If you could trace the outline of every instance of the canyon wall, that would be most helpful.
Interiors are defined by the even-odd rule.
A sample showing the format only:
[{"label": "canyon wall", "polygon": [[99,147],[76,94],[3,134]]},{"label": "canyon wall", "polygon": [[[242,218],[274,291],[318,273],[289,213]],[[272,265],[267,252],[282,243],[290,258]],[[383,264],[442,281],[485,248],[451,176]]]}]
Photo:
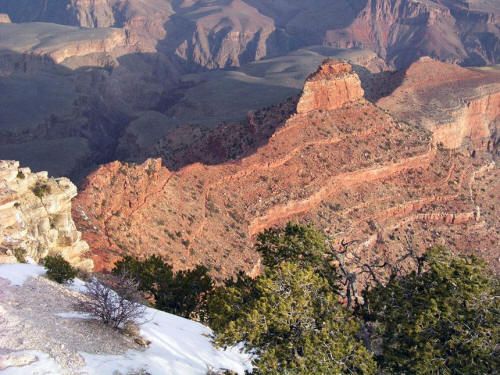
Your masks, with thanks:
[{"label": "canyon wall", "polygon": [[481,7],[472,1],[457,2],[393,0],[368,0],[352,22],[347,27],[338,29],[333,28],[326,33],[325,42],[341,48],[359,47],[372,49],[389,64],[398,68],[405,68],[422,56],[433,56],[442,61],[464,65],[477,65],[497,63],[499,58],[500,38],[498,13],[500,9],[495,5]]},{"label": "canyon wall", "polygon": [[467,69],[455,65],[445,64],[424,56],[407,69],[400,85],[391,95],[378,100],[378,105],[392,112],[401,119],[430,130],[433,134],[435,144],[454,149],[461,148],[467,149],[471,154],[475,150],[487,150],[493,153],[498,153],[498,138],[500,123],[500,70],[497,66],[485,69]]},{"label": "canyon wall", "polygon": [[457,148],[465,146],[472,150],[487,150],[493,153],[498,153],[498,135],[500,132],[500,86],[497,92],[474,99],[467,100],[461,109],[455,112],[455,121],[434,126],[433,130],[435,142],[449,148]]},{"label": "canyon wall", "polygon": [[139,0],[49,0],[35,3],[30,0],[4,0],[0,5],[0,12],[9,15],[14,22],[47,22],[87,28],[99,28],[118,27],[124,29],[132,42],[143,52],[157,52],[176,60],[187,70],[192,70],[236,67],[248,62],[314,45],[325,45],[343,48],[365,48],[375,52],[393,68],[404,68],[422,56],[432,56],[445,61],[469,66],[500,63],[500,41],[499,20],[500,8],[495,2],[457,1],[369,0],[320,0],[300,1],[250,0],[208,1],[200,0],[171,2],[162,0],[143,1]]},{"label": "canyon wall", "polygon": [[13,254],[20,249],[28,256],[38,261],[47,255],[60,254],[77,268],[88,270],[93,268],[93,261],[84,257],[89,250],[88,244],[81,239],[81,233],[77,231],[71,215],[71,201],[77,194],[76,186],[66,178],[50,179],[46,172],[32,173],[29,168],[20,168],[18,162],[2,160],[0,164],[0,262],[15,261]]}]

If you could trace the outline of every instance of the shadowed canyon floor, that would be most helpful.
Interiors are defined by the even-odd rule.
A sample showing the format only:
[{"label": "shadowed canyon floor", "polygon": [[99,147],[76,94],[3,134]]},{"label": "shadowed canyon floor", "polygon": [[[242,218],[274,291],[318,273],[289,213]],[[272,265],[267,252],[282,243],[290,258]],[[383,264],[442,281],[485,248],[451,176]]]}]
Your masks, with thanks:
[{"label": "shadowed canyon floor", "polygon": [[[151,159],[139,165],[116,162],[102,166],[87,178],[73,206],[75,221],[93,250],[93,259],[98,269],[107,269],[123,254],[144,255],[154,253],[163,255],[180,270],[201,263],[209,267],[217,277],[227,277],[242,269],[255,275],[259,269],[258,256],[252,246],[256,234],[265,228],[292,220],[306,220],[314,223],[338,242],[342,239],[358,241],[346,261],[360,268],[365,262],[396,260],[403,252],[408,238],[419,252],[435,243],[452,246],[459,251],[474,252],[486,258],[494,269],[498,270],[498,247],[500,232],[498,220],[499,171],[487,142],[495,142],[500,108],[494,106],[484,119],[490,132],[481,134],[482,138],[472,154],[465,147],[445,148],[433,132],[420,124],[399,120],[388,111],[364,99],[359,80],[348,64],[329,60],[307,80],[303,96],[267,110],[253,113],[241,128],[217,128],[220,137],[243,128],[249,138],[235,137],[231,140],[246,139],[247,145],[239,148],[241,158],[216,165],[192,164],[174,172],[162,166],[160,159]],[[207,159],[225,146],[233,147],[223,142],[214,144],[206,141]],[[478,91],[483,83],[479,80],[469,89]],[[426,58],[412,66],[418,72],[419,64],[429,64]],[[330,97],[330,102],[316,101],[315,97]],[[494,71],[490,81],[500,83]],[[466,98],[460,102],[466,107],[470,101]],[[297,106],[299,113],[288,115]],[[435,107],[436,112],[448,110]],[[447,85],[444,77],[440,85]],[[445,65],[453,72],[454,66]]]}]

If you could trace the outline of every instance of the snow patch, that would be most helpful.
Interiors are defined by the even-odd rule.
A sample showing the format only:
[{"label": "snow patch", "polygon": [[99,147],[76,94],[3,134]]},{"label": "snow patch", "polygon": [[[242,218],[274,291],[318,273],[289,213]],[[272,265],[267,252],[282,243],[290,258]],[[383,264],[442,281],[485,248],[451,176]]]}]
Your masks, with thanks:
[{"label": "snow patch", "polygon": [[76,312],[72,311],[74,312],[63,312],[54,314],[54,315],[62,318],[77,319],[93,319],[95,318],[90,315],[85,313]]},{"label": "snow patch", "polygon": [[[235,347],[224,350],[215,348],[211,342],[212,333],[211,329],[197,322],[151,308],[146,308],[145,323],[140,327],[142,336],[151,341],[150,346],[144,350],[130,350],[122,355],[98,355],[80,352],[86,363],[79,371],[84,374],[95,375],[112,375],[118,373],[125,374],[135,370],[143,369],[152,375],[205,375],[208,368],[217,369],[228,369],[244,375],[245,370],[252,370],[251,355],[241,351],[241,347]],[[40,351],[28,351],[38,357],[38,361],[30,365],[17,368],[9,368],[3,371],[2,375],[34,374],[47,375],[66,373],[55,361],[46,354]],[[45,268],[34,264],[1,264],[0,269],[0,277],[8,280],[14,285],[22,286],[27,279],[45,274]],[[85,314],[74,312],[62,312],[54,315],[63,318],[91,318]],[[81,292],[85,292],[85,282],[76,278],[67,288]]]},{"label": "snow patch", "polygon": [[26,374],[35,375],[59,375],[65,373],[61,367],[47,354],[41,351],[35,350],[28,350],[26,351],[19,351],[14,354],[29,354],[33,355],[37,357],[37,361],[31,364],[26,366],[16,367],[9,367],[1,371],[2,375],[28,375]]},{"label": "snow patch", "polygon": [[0,277],[9,280],[12,285],[21,286],[23,285],[25,281],[31,277],[37,277],[46,273],[45,269],[39,265],[33,264],[0,264]]},{"label": "snow patch", "polygon": [[83,280],[76,278],[75,278],[71,284],[69,286],[70,289],[78,292],[85,293],[87,289],[85,288],[86,284]]},{"label": "snow patch", "polygon": [[251,359],[249,355],[241,352],[240,348],[234,347],[226,350],[216,349],[211,343],[212,331],[207,327],[199,323],[157,310],[147,307],[146,316],[146,323],[141,326],[141,335],[152,343],[144,352],[131,350],[120,356],[96,355],[80,352],[87,365],[83,370],[93,375],[95,374],[110,375],[117,371],[125,373],[142,369],[153,375],[169,374],[174,375],[205,375],[208,368],[221,369],[230,369],[242,375],[246,370],[251,370]]}]

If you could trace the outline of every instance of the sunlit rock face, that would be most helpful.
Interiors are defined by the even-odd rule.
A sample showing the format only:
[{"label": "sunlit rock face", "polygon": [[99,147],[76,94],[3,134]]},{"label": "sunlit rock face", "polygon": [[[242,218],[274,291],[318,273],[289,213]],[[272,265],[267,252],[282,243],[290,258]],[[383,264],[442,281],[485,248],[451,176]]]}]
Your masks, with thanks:
[{"label": "sunlit rock face", "polygon": [[77,231],[71,216],[71,201],[77,194],[76,186],[67,178],[49,178],[47,172],[32,173],[29,168],[20,168],[17,161],[2,161],[0,163],[0,262],[12,260],[12,256],[16,249],[23,249],[27,255],[37,261],[49,254],[60,254],[72,264],[81,269],[89,270],[93,268],[93,261],[84,258],[85,253],[89,250],[88,244],[81,240],[81,233]]},{"label": "sunlit rock face", "polygon": [[364,92],[361,86],[361,82],[357,74],[352,71],[351,66],[347,63],[331,59],[324,62],[319,68],[316,73],[312,74],[306,81],[304,87],[303,92],[297,106],[297,113],[303,113],[318,110],[333,110],[342,107],[342,105],[348,102],[352,102],[363,98]]}]

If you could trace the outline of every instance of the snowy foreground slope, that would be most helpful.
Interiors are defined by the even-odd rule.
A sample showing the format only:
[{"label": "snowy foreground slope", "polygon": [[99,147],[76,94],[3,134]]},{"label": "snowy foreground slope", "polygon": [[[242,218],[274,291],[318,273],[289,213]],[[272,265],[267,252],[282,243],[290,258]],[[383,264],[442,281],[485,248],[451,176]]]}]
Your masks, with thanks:
[{"label": "snowy foreground slope", "polygon": [[[235,348],[224,351],[214,348],[210,341],[211,330],[202,324],[150,308],[147,309],[146,318],[147,322],[141,326],[141,335],[152,342],[146,350],[129,349],[118,355],[108,354],[92,354],[78,350],[77,355],[82,363],[78,368],[68,368],[64,366],[64,358],[53,358],[41,348],[32,346],[24,347],[24,350],[14,350],[10,344],[13,338],[7,337],[9,325],[5,322],[13,319],[7,311],[12,311],[12,304],[16,304],[24,309],[31,310],[29,306],[20,306],[19,301],[8,301],[14,296],[19,297],[21,288],[41,289],[40,295],[49,295],[61,287],[60,292],[77,293],[82,290],[85,283],[77,279],[71,286],[63,287],[43,278],[44,268],[34,264],[0,264],[0,369],[5,366],[5,354],[36,356],[36,361],[26,366],[8,367],[0,372],[2,375],[21,374],[114,374],[128,374],[143,370],[150,374],[187,375],[206,374],[207,369],[229,369],[241,374],[251,367],[249,357]],[[54,335],[60,332],[58,320],[66,324],[77,323],[81,325],[91,322],[94,329],[100,325],[91,321],[87,317],[67,309],[69,305],[61,301],[61,311],[56,313],[50,312],[49,322],[53,319]],[[17,327],[21,324],[28,325],[33,330],[37,329],[36,325],[38,320],[43,321],[43,313],[37,312],[39,319],[27,322],[19,321],[19,315],[15,317],[18,321],[11,321]],[[69,338],[69,343],[75,342],[76,351],[78,347],[78,336],[73,339]],[[43,305],[44,301],[30,301],[37,306]],[[59,293],[62,299],[67,298],[65,293]],[[1,365],[4,357],[4,366]]]}]

